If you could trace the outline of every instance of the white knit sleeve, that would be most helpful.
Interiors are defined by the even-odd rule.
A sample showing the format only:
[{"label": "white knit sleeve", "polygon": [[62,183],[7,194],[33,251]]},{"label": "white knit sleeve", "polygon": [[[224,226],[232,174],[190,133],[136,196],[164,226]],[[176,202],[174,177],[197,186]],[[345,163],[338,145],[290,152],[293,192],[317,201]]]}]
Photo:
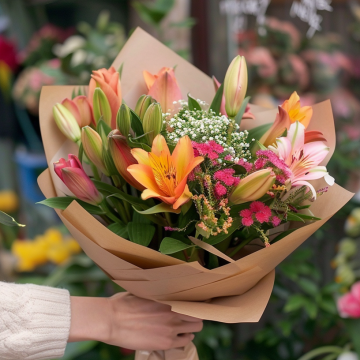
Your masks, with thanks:
[{"label": "white knit sleeve", "polygon": [[53,288],[34,285],[19,285],[0,282],[0,360],[41,360],[59,358],[63,356],[69,335],[71,315],[70,304],[70,296],[67,290]]}]

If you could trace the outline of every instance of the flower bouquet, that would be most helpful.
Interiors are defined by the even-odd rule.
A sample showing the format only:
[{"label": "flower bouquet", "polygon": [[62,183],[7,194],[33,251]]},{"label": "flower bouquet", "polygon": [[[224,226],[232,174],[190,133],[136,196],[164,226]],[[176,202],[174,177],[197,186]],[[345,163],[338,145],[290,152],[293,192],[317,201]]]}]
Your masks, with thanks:
[{"label": "flower bouquet", "polygon": [[[229,66],[223,85],[216,83],[216,93],[211,79],[143,31],[138,28],[125,45],[111,68],[94,71],[86,94],[74,95],[78,92],[71,86],[43,87],[40,104],[40,122],[45,151],[49,167],[39,178],[39,184],[47,199],[42,203],[56,209],[61,219],[89,257],[116,283],[135,295],[170,305],[173,311],[200,318],[230,323],[259,321],[272,291],[275,267],[323,224],[351,198],[352,194],[336,185],[324,167],[334,151],[335,135],[332,114],[329,102],[301,108],[296,93],[278,109],[268,110],[248,105],[246,63],[244,58],[236,57]],[[197,359],[196,349],[190,345],[184,349],[175,349],[163,352],[137,352],[137,359]]]}]

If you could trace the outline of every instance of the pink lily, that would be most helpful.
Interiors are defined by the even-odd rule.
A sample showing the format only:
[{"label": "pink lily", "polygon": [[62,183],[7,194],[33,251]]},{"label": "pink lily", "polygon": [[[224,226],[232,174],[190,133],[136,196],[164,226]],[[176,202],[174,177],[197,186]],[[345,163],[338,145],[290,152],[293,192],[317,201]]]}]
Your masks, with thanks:
[{"label": "pink lily", "polygon": [[68,161],[62,158],[57,162],[54,163],[54,170],[55,172],[68,188],[77,198],[90,204],[97,205],[101,203],[103,199],[102,195],[98,191],[93,183],[85,172],[79,160],[75,155],[69,154],[68,157]]},{"label": "pink lily", "polygon": [[316,192],[313,186],[307,181],[319,179],[324,177],[326,182],[330,185],[334,185],[334,178],[329,175],[325,166],[321,166],[319,165],[327,155],[329,151],[329,147],[322,141],[316,141],[305,143],[305,126],[297,121],[291,125],[288,131],[287,137],[281,137],[276,140],[276,146],[269,146],[269,149],[276,153],[289,167],[292,173],[290,178],[292,186],[307,186],[312,192],[315,199],[316,197]]},{"label": "pink lily", "polygon": [[174,106],[173,102],[183,99],[180,88],[177,82],[173,68],[163,67],[158,73],[154,75],[147,71],[143,71],[143,75],[148,89],[148,95],[152,96],[156,101],[160,103],[163,113],[174,110]]},{"label": "pink lily", "polygon": [[62,103],[73,115],[77,121],[80,127],[81,128],[95,123],[93,116],[92,106],[88,100],[86,96],[77,96],[72,100],[68,98],[64,99]]}]

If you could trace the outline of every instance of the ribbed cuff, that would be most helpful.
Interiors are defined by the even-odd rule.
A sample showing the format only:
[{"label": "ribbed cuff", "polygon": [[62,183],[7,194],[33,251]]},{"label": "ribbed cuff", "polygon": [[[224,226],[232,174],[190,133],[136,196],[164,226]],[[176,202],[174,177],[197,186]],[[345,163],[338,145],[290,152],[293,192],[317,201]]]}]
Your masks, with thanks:
[{"label": "ribbed cuff", "polygon": [[39,360],[55,358],[59,358],[63,356],[69,335],[71,317],[70,300],[69,292],[65,290],[34,285],[25,285],[26,289],[26,297],[27,301],[26,305],[22,310],[28,313],[28,321],[26,325],[28,335],[28,339],[32,340],[29,349],[26,349],[26,360]]}]

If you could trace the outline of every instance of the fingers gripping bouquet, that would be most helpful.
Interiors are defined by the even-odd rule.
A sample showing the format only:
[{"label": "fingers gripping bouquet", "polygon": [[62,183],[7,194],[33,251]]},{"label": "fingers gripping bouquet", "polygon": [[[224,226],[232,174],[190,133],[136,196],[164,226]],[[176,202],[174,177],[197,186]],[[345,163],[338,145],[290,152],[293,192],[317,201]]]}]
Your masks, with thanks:
[{"label": "fingers gripping bouquet", "polygon": [[[40,107],[40,117],[43,139],[49,167],[39,178],[39,183],[47,199],[42,203],[57,209],[60,217],[87,254],[118,284],[135,295],[171,305],[174,311],[199,318],[227,322],[258,322],[266,306],[273,286],[274,268],[347,202],[352,195],[335,184],[325,167],[335,147],[334,125],[329,101],[310,107],[302,107],[296,92],[277,109],[269,110],[249,106],[246,98],[247,72],[245,58],[237,56],[230,65],[222,85],[212,80],[138,28],[121,52],[111,68],[94,71],[88,88],[83,95],[71,96],[73,87],[47,87],[43,89]],[[193,345],[183,349],[149,353],[137,353],[137,359],[197,358]],[[122,77],[116,70],[122,63],[124,69]]]}]

